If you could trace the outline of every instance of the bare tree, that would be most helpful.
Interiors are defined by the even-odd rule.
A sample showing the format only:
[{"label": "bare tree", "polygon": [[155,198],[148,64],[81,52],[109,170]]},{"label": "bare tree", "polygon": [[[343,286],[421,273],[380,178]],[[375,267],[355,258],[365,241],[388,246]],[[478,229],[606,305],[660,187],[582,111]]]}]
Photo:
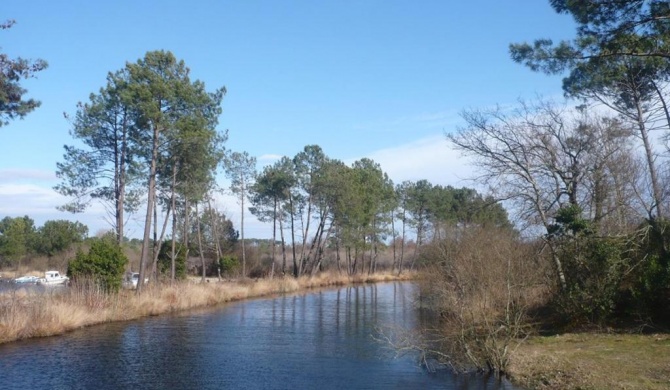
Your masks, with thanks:
[{"label": "bare tree", "polygon": [[[604,166],[616,153],[615,149],[611,154],[601,153],[600,157],[594,159],[598,135],[582,114],[570,112],[566,109],[547,102],[540,101],[534,104],[521,103],[519,108],[509,111],[500,109],[467,111],[462,114],[468,126],[446,136],[453,145],[464,153],[474,157],[481,174],[477,179],[497,189],[497,196],[512,203],[528,226],[542,226],[546,233],[550,233],[556,211],[563,205],[583,205],[589,201],[588,183],[593,179],[594,165]],[[558,282],[563,289],[567,284],[562,264],[551,241],[545,234],[546,245],[550,248]],[[627,133],[622,132],[618,136],[625,138]],[[601,166],[600,174],[604,172]]]}]

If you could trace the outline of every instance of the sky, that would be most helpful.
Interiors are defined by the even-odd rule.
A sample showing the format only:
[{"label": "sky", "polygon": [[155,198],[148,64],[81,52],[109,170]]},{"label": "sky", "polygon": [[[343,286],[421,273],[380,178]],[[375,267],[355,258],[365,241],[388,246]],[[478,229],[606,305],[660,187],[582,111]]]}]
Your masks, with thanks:
[{"label": "sky", "polygon": [[[43,105],[23,119],[0,128],[0,217],[29,215],[39,226],[51,219],[77,220],[89,226],[90,234],[111,228],[103,206],[94,204],[85,214],[69,214],[55,209],[67,200],[51,189],[59,182],[55,175],[56,163],[62,160],[63,146],[75,143],[69,133],[71,125],[62,114],[76,114],[76,106],[105,85],[107,72],[117,71],[152,50],[170,50],[191,69],[191,78],[202,80],[210,91],[225,85],[227,91],[218,130],[228,131],[227,149],[247,152],[258,159],[258,170],[282,156],[292,157],[308,145],[319,144],[327,156],[350,163],[365,157],[375,160],[394,182],[425,179],[434,184],[477,187],[471,180],[475,168],[449,145],[444,135],[464,125],[459,115],[463,110],[515,104],[518,99],[561,98],[561,77],[535,73],[509,59],[508,44],[543,38],[570,39],[576,30],[570,16],[556,14],[546,0],[336,1],[221,1],[131,0],[109,1],[3,0],[1,20],[16,19],[14,27],[0,32],[0,51],[12,58],[45,59],[50,67],[22,84],[30,97],[40,100]],[[271,225],[259,222],[245,213],[245,237],[271,238]],[[217,203],[238,227],[240,209],[231,196],[221,196]],[[138,213],[126,224],[129,237],[140,237],[142,212]],[[229,186],[222,173],[217,176],[221,187]]]}]

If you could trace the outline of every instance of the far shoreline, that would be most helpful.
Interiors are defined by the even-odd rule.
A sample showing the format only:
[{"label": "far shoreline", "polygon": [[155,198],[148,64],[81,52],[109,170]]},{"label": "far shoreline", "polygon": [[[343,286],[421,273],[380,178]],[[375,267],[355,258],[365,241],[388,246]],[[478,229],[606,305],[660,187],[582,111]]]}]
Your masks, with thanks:
[{"label": "far shoreline", "polygon": [[0,292],[0,344],[38,337],[56,336],[81,328],[105,323],[134,320],[145,317],[210,307],[225,303],[313,290],[317,288],[338,287],[361,284],[397,281],[409,281],[417,278],[417,272],[406,272],[399,275],[395,273],[385,273],[345,275],[326,273],[296,278],[285,276],[272,278],[223,281],[211,278],[206,282],[196,281],[192,278],[174,283],[151,283],[145,286],[141,295],[136,295],[134,290],[122,290],[117,293],[108,294],[91,285],[81,286],[73,285],[61,294],[45,294],[20,288],[10,291]]}]

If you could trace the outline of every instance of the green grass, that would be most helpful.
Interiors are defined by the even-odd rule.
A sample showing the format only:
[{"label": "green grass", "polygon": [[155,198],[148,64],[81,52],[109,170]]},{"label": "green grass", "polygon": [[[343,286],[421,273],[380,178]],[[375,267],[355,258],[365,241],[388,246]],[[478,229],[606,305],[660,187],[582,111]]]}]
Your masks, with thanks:
[{"label": "green grass", "polygon": [[670,389],[670,335],[666,334],[643,335],[631,334],[598,334],[584,333],[545,337],[533,337],[520,347],[513,357],[509,371],[513,381],[521,386],[534,389]]}]

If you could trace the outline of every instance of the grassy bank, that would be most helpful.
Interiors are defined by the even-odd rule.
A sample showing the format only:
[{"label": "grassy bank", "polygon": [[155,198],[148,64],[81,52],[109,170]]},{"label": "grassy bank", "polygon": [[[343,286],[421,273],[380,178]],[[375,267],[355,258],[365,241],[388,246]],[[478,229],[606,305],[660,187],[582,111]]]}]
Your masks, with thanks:
[{"label": "grassy bank", "polygon": [[670,389],[670,335],[596,334],[568,334],[559,336],[531,338],[518,349],[511,359],[509,371],[513,381],[523,387],[531,389]]},{"label": "grassy bank", "polygon": [[0,295],[0,344],[26,338],[56,335],[78,328],[107,322],[128,320],[165,313],[215,305],[222,303],[275,294],[289,293],[313,288],[362,283],[370,283],[397,280],[411,280],[415,274],[405,273],[400,276],[389,274],[361,275],[348,276],[333,274],[322,274],[314,277],[261,279],[255,280],[202,283],[186,281],[171,285],[148,285],[139,297],[132,291],[122,291],[117,294],[105,294],[92,285],[73,286],[58,294],[43,294],[21,289]]}]

